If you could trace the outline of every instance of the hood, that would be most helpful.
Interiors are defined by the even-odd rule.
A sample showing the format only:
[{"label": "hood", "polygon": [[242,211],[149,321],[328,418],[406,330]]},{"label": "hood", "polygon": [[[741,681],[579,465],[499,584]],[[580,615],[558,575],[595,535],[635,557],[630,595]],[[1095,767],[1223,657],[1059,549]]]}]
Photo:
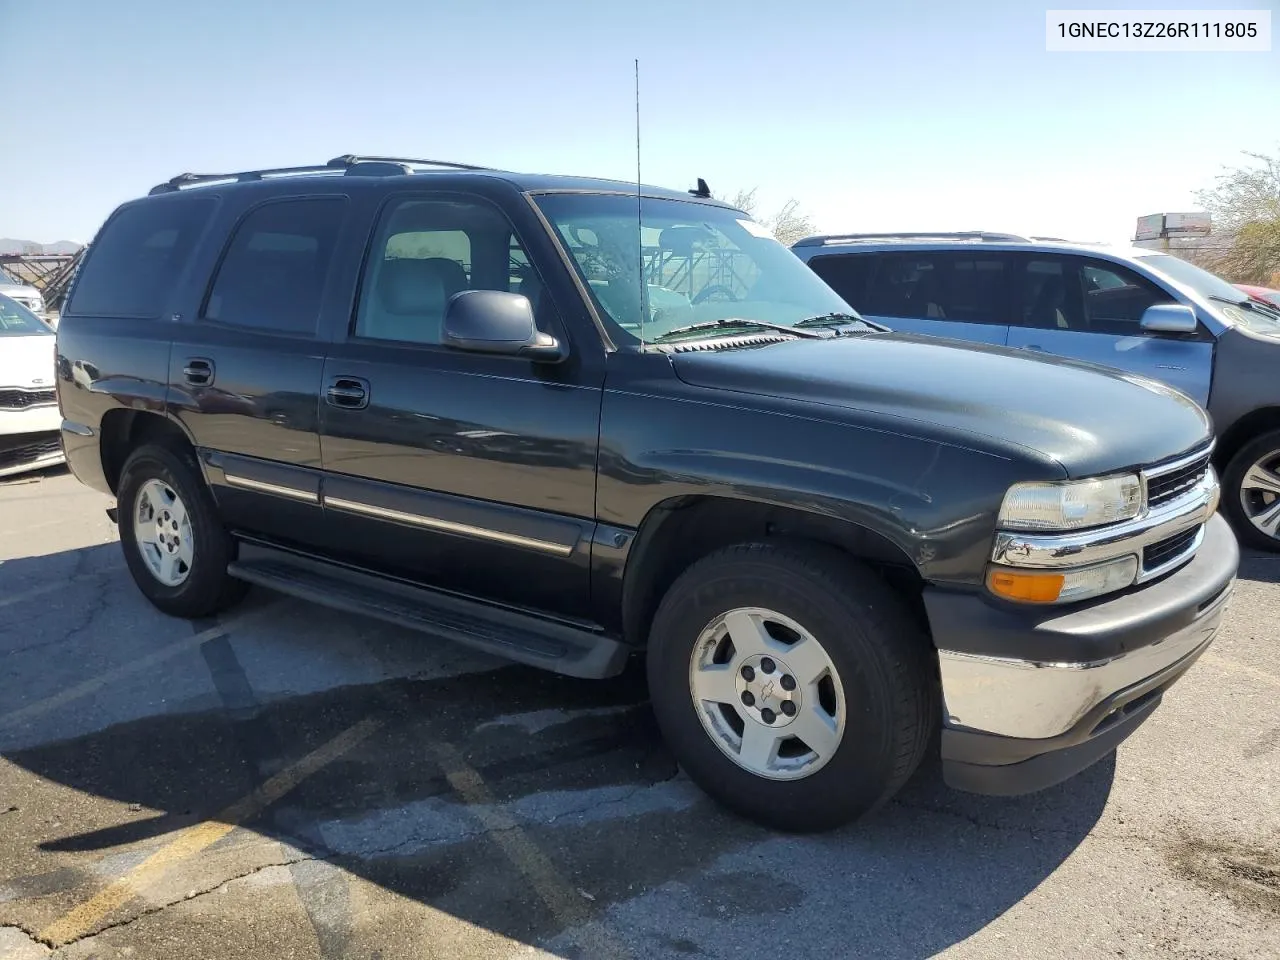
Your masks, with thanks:
[{"label": "hood", "polygon": [[943,438],[950,433],[955,443],[1014,457],[1033,451],[1058,462],[1071,477],[1089,476],[1160,461],[1194,449],[1212,434],[1207,414],[1188,396],[1152,380],[1080,362],[1037,359],[1020,351],[907,334],[877,334],[822,340],[799,340],[748,348],[671,354],[676,376],[690,385],[800,401],[859,413],[879,427]]},{"label": "hood", "polygon": [[0,281],[0,294],[13,297],[27,298],[42,297],[40,290],[33,286],[21,284],[17,284],[6,281]]},{"label": "hood", "polygon": [[25,387],[54,388],[56,381],[56,367],[55,362],[56,338],[51,335],[35,335],[31,336],[0,336],[0,387]]}]

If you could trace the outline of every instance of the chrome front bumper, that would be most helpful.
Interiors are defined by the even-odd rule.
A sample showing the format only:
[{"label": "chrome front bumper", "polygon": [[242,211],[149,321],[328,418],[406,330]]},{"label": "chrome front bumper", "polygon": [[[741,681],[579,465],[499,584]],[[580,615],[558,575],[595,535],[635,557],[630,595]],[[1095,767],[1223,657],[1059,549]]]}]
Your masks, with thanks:
[{"label": "chrome front bumper", "polygon": [[[996,607],[983,599],[926,598],[937,644],[946,726],[971,732],[1023,740],[1049,740],[1073,733],[1075,739],[1085,739],[1105,716],[1093,716],[1130,689],[1186,660],[1192,660],[1212,642],[1232,595],[1239,558],[1237,543],[1225,520],[1215,514],[1205,526],[1203,542],[1196,558],[1164,579],[1081,608],[1067,610],[1013,611]],[[1015,655],[1020,643],[1027,649],[1024,656]]]},{"label": "chrome front bumper", "polygon": [[939,655],[947,723],[992,734],[1027,739],[1050,739],[1072,730],[1101,704],[1186,659],[1195,657],[1211,644],[1227,606],[1230,589],[1216,605],[1214,613],[1158,643],[1102,661],[1046,663],[941,651]]}]

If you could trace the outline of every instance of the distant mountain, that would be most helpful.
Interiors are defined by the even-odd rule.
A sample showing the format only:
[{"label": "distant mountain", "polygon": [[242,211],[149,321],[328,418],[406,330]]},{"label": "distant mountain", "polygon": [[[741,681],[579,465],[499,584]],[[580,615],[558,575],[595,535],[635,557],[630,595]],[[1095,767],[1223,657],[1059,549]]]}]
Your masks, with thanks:
[{"label": "distant mountain", "polygon": [[7,238],[0,238],[0,255],[19,254],[35,255],[46,254],[73,254],[81,248],[82,244],[64,240],[46,244],[26,240]]}]

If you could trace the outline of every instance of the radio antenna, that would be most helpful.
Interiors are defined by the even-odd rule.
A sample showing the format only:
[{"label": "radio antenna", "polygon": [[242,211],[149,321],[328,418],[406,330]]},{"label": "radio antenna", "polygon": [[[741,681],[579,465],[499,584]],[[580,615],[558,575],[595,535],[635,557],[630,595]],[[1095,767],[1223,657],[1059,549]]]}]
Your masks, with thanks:
[{"label": "radio antenna", "polygon": [[635,76],[636,163],[637,266],[639,285],[640,309],[640,346],[642,351],[645,344],[645,324],[649,310],[643,255],[642,185],[641,170],[640,84],[639,73],[639,61],[637,57],[634,62]]}]

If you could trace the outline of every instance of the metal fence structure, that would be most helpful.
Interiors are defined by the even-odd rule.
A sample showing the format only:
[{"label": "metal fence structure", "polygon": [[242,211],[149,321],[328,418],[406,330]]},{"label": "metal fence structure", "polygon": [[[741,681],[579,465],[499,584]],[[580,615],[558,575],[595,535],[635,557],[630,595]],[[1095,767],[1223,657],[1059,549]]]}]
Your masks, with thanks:
[{"label": "metal fence structure", "polygon": [[68,288],[86,248],[82,248],[74,254],[0,254],[0,274],[10,281],[35,287],[42,292],[47,309],[55,311],[61,310]]}]

